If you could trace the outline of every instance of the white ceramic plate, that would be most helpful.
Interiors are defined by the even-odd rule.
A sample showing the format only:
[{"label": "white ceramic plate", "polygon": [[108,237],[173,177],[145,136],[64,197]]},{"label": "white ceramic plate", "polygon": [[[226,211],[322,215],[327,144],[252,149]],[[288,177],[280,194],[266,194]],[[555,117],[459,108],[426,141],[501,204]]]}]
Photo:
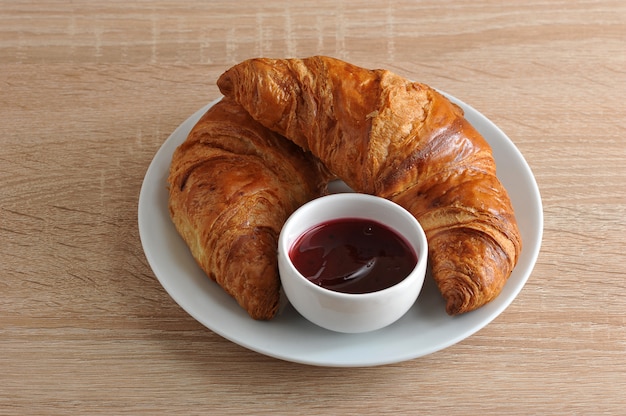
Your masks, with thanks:
[{"label": "white ceramic plate", "polygon": [[451,100],[462,106],[466,113],[466,117],[483,135],[492,146],[498,169],[498,176],[510,194],[523,239],[523,251],[516,267],[499,297],[481,309],[456,317],[446,315],[443,301],[432,279],[427,278],[421,294],[413,308],[402,318],[390,326],[377,331],[363,334],[349,334],[337,333],[320,328],[304,319],[288,304],[274,320],[267,322],[254,321],[197,266],[170,219],[168,211],[166,181],[172,154],[198,120],[216,100],[195,113],[175,130],[158,151],[148,169],[141,189],[138,208],[139,233],[147,259],[159,281],[172,298],[189,314],[212,331],[240,345],[263,354],[285,360],[313,365],[345,367],[382,365],[417,358],[448,347],[470,336],[491,322],[513,301],[528,279],[538,256],[543,232],[543,212],[539,191],[532,172],[521,154],[509,138],[489,120],[473,108],[449,95]]}]

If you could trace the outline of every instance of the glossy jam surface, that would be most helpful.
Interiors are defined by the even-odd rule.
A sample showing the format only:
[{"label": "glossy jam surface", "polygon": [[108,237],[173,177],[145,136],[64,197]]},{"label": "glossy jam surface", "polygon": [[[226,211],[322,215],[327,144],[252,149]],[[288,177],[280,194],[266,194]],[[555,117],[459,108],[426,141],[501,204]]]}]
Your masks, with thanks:
[{"label": "glossy jam surface", "polygon": [[334,291],[357,294],[379,291],[395,285],[409,275],[416,265],[417,257],[414,251],[405,240],[394,231],[383,225],[371,220],[344,218],[323,223],[311,228],[300,236],[291,247],[289,255],[294,265],[300,273],[315,284]]}]

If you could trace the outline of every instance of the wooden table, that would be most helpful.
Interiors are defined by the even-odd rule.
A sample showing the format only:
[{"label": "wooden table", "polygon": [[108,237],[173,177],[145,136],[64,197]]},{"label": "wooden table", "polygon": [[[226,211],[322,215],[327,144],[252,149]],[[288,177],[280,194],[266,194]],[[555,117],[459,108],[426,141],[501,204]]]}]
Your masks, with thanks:
[{"label": "wooden table", "polygon": [[[94,2],[2,2],[0,13],[0,414],[312,414],[328,412],[362,414],[624,414],[626,403],[626,71],[626,4],[621,1],[534,2],[527,4],[492,2],[328,1],[201,1],[169,2],[159,0]],[[214,83],[219,74],[237,62],[254,56],[301,57],[323,53],[371,68],[384,68],[442,89],[474,106],[504,130],[520,149],[535,174],[543,198],[545,222],[542,250],[529,281],[509,308],[484,329],[457,344],[433,354],[396,364],[363,368],[328,368],[296,364],[261,355],[224,339],[198,323],[178,306],[160,285],[144,257],[137,226],[138,196],[145,172],[156,151],[178,125],[199,108],[220,95]]]}]

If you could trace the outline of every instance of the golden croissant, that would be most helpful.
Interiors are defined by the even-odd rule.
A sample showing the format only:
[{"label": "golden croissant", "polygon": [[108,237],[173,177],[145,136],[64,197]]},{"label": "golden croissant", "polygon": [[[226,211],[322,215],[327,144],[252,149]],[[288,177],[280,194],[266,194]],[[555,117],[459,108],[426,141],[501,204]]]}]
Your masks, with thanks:
[{"label": "golden croissant", "polygon": [[517,262],[521,249],[521,239],[511,203],[506,191],[496,176],[496,165],[489,145],[464,117],[463,111],[435,90],[423,84],[411,81],[385,70],[369,70],[332,58],[319,56],[303,59],[251,59],[232,67],[219,78],[218,85],[223,94],[236,100],[259,122],[317,156],[330,170],[357,192],[373,194],[390,199],[404,207],[420,221],[428,237],[430,266],[436,283],[446,302],[446,310],[451,315],[471,311],[493,300],[500,292]]},{"label": "golden croissant", "polygon": [[277,242],[280,231],[288,216],[301,205],[325,192],[329,176],[322,164],[295,145],[257,123],[234,101],[224,98],[207,111],[190,132],[185,142],[176,149],[172,159],[168,180],[169,190],[169,209],[172,220],[200,267],[228,293],[255,319],[271,319],[278,311],[280,295],[280,280],[277,267]]}]

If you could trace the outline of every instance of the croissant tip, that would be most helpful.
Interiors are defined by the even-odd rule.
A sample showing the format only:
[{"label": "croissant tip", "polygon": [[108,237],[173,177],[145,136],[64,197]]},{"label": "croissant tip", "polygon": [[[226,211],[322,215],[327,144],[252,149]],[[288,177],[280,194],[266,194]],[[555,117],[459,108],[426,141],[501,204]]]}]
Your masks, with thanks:
[{"label": "croissant tip", "polygon": [[443,295],[446,300],[446,311],[448,315],[453,316],[459,315],[468,311],[471,310],[470,305],[471,298],[462,292],[455,290],[447,292]]},{"label": "croissant tip", "polygon": [[455,316],[461,313],[460,308],[461,307],[454,302],[447,301],[449,302],[446,305],[446,310],[447,314],[451,316]]},{"label": "croissant tip", "polygon": [[276,301],[269,306],[265,305],[265,307],[261,308],[260,307],[254,308],[248,308],[247,311],[251,318],[258,321],[268,321],[273,319],[277,315],[279,308],[279,303],[280,302]]},{"label": "croissant tip", "polygon": [[234,87],[231,71],[233,69],[229,69],[220,76],[217,81],[217,85],[222,94],[226,96],[230,96],[233,91]]}]

